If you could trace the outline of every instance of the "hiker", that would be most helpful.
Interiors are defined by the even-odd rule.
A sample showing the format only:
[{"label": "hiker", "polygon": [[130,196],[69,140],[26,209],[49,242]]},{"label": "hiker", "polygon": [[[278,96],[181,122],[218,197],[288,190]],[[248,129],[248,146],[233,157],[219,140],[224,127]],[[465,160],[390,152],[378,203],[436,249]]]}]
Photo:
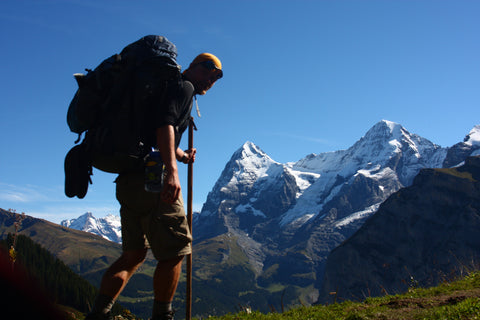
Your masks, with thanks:
[{"label": "hiker", "polygon": [[[152,320],[173,319],[172,301],[175,293],[181,272],[181,267],[184,256],[190,254],[192,239],[185,214],[176,160],[186,164],[195,162],[196,149],[183,151],[178,147],[182,134],[187,129],[195,94],[204,95],[223,74],[221,62],[216,56],[208,53],[202,53],[195,58],[183,73],[179,84],[180,89],[169,88],[165,104],[155,100],[155,93],[144,99],[155,106],[155,111],[148,119],[146,132],[151,132],[160,153],[166,169],[163,190],[159,193],[145,192],[145,172],[143,166],[119,174],[116,180],[116,196],[121,206],[120,211],[122,227],[122,244],[123,252],[119,259],[114,262],[105,273],[102,279],[100,288],[93,307],[85,319],[111,319],[110,311],[114,303],[131,277],[144,261],[150,247],[158,263],[153,278],[154,296]],[[183,118],[183,123],[176,125]]]}]

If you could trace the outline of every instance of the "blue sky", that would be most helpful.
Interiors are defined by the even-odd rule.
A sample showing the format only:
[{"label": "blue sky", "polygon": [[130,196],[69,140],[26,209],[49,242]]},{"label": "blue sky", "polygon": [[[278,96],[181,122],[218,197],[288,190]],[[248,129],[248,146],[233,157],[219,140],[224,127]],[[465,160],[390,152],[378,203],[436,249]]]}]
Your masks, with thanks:
[{"label": "blue sky", "polygon": [[[120,51],[124,46],[148,34],[162,34],[176,44],[179,52],[178,61],[184,68],[200,52],[212,52],[222,60],[225,76],[207,94],[197,99],[203,116],[196,120],[199,131],[195,132],[195,145],[198,149],[198,159],[194,168],[194,209],[200,208],[231,155],[247,141],[254,142],[275,160],[283,163],[299,160],[308,154],[347,149],[378,121],[385,119],[402,124],[406,129],[444,147],[458,143],[480,120],[480,18],[480,2],[463,0],[331,1],[283,0],[185,1],[10,0],[0,1],[1,70],[0,85],[0,208],[9,208],[55,222],[76,217],[90,210],[97,217],[119,213],[114,190],[114,175],[95,171],[87,197],[81,200],[67,198],[64,194],[63,160],[76,137],[66,126],[66,110],[76,88],[72,74],[95,66],[105,58]],[[186,166],[181,167],[182,184],[186,187]]]}]

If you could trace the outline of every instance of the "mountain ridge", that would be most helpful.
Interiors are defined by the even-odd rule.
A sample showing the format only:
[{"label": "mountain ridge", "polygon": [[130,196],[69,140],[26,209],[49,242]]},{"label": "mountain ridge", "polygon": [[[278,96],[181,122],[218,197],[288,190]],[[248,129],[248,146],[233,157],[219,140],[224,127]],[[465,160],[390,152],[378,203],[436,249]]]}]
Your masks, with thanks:
[{"label": "mountain ridge", "polygon": [[[374,215],[383,202],[396,192],[410,185],[419,171],[429,167],[453,167],[461,165],[467,157],[480,153],[480,126],[475,126],[463,141],[451,147],[442,147],[407,130],[399,124],[382,119],[348,149],[316,154],[312,153],[295,162],[279,163],[270,157],[251,141],[246,142],[234,152],[208,196],[200,213],[194,215],[194,281],[210,292],[222,292],[223,300],[243,304],[255,301],[259,309],[268,311],[268,305],[279,299],[283,291],[286,304],[295,303],[300,297],[305,304],[315,303],[320,297],[326,263],[331,251],[358,231],[368,219]],[[215,301],[207,296],[198,296],[199,301]],[[246,294],[238,296],[233,287]]]},{"label": "mountain ridge", "polygon": [[[241,213],[249,213],[259,216],[267,217],[264,211],[269,209],[258,202],[259,196],[272,186],[283,189],[276,193],[282,198],[281,217],[276,217],[281,227],[291,226],[298,228],[319,214],[325,205],[334,198],[347,178],[352,179],[355,173],[366,175],[377,175],[391,173],[390,168],[397,169],[398,187],[408,185],[419,168],[441,166],[446,150],[416,135],[410,134],[401,126],[392,122],[383,120],[370,129],[365,136],[348,149],[316,155],[312,154],[294,163],[281,164],[273,160],[263,152],[255,153],[255,158],[263,160],[267,165],[258,166],[259,160],[252,167],[251,162],[245,160],[245,155],[253,155],[246,150],[252,148],[253,142],[246,143],[234,153],[207,199],[197,220],[200,228],[203,228],[199,217],[211,216],[219,207],[219,202],[229,198],[238,202],[235,209],[240,205]],[[402,156],[406,151],[411,153],[406,161]],[[422,158],[433,159],[428,162],[422,161],[420,153],[426,154]],[[364,164],[361,159],[369,159]],[[253,194],[248,193],[255,188]],[[241,197],[249,194],[249,198]],[[217,201],[216,206],[210,206]],[[254,150],[261,150],[258,146]]]},{"label": "mountain ridge", "polygon": [[320,300],[325,302],[330,298],[328,293],[335,291],[339,299],[357,299],[366,294],[366,284],[370,294],[374,296],[381,295],[384,290],[388,292],[406,292],[412,280],[422,287],[436,285],[446,276],[459,275],[469,271],[478,269],[480,256],[478,249],[480,242],[478,231],[480,224],[480,156],[466,158],[465,164],[455,168],[435,169],[422,169],[411,186],[400,190],[382,204],[376,214],[363,225],[357,232],[331,252],[328,258]]}]

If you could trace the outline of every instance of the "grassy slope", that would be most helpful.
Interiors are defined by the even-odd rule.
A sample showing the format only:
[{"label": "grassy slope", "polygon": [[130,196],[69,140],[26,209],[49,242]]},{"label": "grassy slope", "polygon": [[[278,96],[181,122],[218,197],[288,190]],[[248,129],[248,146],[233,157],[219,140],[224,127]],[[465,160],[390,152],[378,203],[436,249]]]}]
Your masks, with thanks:
[{"label": "grassy slope", "polygon": [[212,320],[278,320],[300,320],[319,319],[326,320],[330,319],[361,320],[372,319],[379,320],[383,319],[393,320],[400,319],[404,320],[417,319],[480,319],[480,272],[474,272],[459,281],[441,284],[440,286],[426,289],[422,288],[412,289],[405,294],[366,299],[364,302],[358,303],[347,301],[326,306],[322,305],[317,306],[296,308],[283,313],[262,314],[257,312],[249,313],[244,312],[218,317],[208,318]]}]

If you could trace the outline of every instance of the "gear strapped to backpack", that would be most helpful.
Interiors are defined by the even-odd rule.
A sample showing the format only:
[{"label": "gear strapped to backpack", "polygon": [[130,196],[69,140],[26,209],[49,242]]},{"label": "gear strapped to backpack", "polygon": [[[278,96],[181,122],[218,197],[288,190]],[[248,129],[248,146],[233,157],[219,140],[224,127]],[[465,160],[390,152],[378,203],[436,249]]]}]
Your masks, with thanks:
[{"label": "gear strapped to backpack", "polygon": [[168,91],[179,87],[181,79],[180,66],[176,63],[177,50],[175,45],[162,36],[149,35],[125,47],[121,52],[106,59],[93,70],[86,69],[87,74],[74,74],[79,87],[70,103],[67,114],[67,123],[71,131],[79,135],[76,144],[81,140],[81,134],[86,133],[80,147],[74,146],[65,159],[65,192],[68,197],[85,197],[93,167],[106,172],[120,173],[139,165],[151,146],[146,145],[144,122],[149,112],[145,102],[153,94],[161,104]]}]

